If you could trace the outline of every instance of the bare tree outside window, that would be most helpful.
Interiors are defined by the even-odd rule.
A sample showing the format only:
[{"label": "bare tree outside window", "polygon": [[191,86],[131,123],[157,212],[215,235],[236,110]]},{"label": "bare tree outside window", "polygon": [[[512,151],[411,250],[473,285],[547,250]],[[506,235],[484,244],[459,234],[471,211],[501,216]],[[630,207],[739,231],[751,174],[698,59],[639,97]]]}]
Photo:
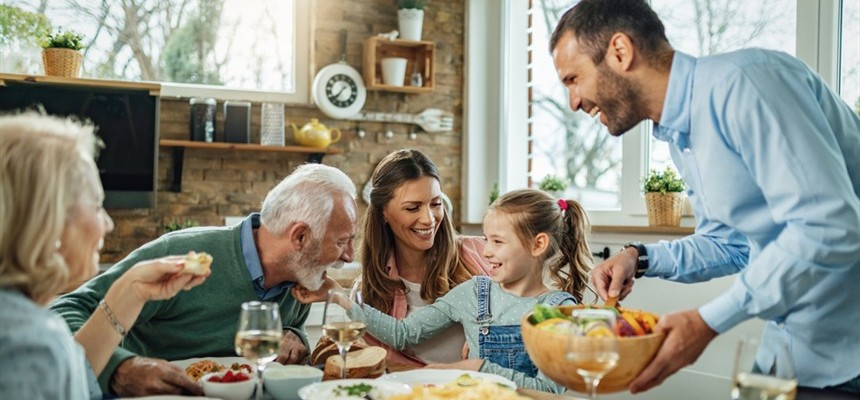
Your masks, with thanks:
[{"label": "bare tree outside window", "polygon": [[[72,29],[84,35],[87,41],[84,56],[82,75],[86,77],[136,81],[155,81],[213,85],[244,89],[292,92],[295,88],[293,35],[292,25],[294,0],[256,0],[251,2],[238,0],[12,0],[10,5],[27,12],[46,17],[51,26]],[[41,64],[33,65],[8,66],[0,63],[3,72],[32,73],[41,71]],[[7,24],[1,18],[0,25]]]},{"label": "bare tree outside window", "polygon": [[[621,165],[622,160],[620,140],[610,137],[598,121],[581,112],[574,113],[570,110],[566,91],[557,79],[550,56],[542,57],[543,47],[562,13],[572,6],[567,0],[534,0],[533,34],[535,46],[532,50],[533,137],[532,172],[533,182],[548,174],[555,174],[571,182],[566,195],[579,199],[588,209],[616,209],[620,207]],[[796,30],[796,5],[793,1],[771,0],[739,1],[732,0],[653,0],[653,7],[664,22],[670,43],[678,50],[697,56],[702,56],[750,47],[761,47],[779,50],[794,54]],[[650,168],[661,169],[672,163],[666,145],[651,139]]]}]

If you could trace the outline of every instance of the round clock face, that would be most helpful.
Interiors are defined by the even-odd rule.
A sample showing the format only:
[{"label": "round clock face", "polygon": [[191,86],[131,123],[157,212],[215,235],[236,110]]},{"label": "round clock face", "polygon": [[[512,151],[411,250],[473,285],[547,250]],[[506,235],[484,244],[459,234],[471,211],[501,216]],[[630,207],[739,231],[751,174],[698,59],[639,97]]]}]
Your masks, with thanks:
[{"label": "round clock face", "polygon": [[330,78],[326,84],[326,95],[329,101],[334,105],[338,107],[345,108],[350,106],[356,101],[358,94],[358,90],[356,82],[345,74],[337,74]]},{"label": "round clock face", "polygon": [[350,117],[359,113],[363,107],[366,99],[366,90],[360,74],[346,63],[342,62],[325,67],[318,72],[314,80],[312,88],[312,95],[314,102],[319,109],[329,117],[341,119]]}]

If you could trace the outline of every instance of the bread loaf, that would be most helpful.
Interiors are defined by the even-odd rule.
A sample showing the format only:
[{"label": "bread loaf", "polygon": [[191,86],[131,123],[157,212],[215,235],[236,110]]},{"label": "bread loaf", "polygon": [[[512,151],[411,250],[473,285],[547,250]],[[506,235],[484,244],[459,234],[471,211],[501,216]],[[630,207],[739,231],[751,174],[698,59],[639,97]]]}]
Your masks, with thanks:
[{"label": "bread loaf", "polygon": [[[387,352],[383,348],[376,346],[371,346],[363,349],[348,353],[347,358],[347,378],[351,379],[364,378],[375,378],[380,376],[385,372]],[[325,363],[323,380],[339,379],[344,360],[340,357],[329,357]]]},{"label": "bread loaf", "polygon": [[[322,336],[311,353],[309,360],[310,365],[323,366],[329,357],[336,355],[340,356],[336,343],[326,336]],[[351,352],[363,349],[369,346],[367,344],[363,339],[360,339],[351,345],[349,351]]]}]

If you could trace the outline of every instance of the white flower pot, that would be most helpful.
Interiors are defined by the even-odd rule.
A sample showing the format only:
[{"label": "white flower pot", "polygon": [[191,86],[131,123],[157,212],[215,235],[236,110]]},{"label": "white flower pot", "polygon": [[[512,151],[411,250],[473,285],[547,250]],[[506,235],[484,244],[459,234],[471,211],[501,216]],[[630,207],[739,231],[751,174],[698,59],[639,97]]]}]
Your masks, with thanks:
[{"label": "white flower pot", "polygon": [[385,85],[396,86],[404,86],[406,68],[407,66],[407,58],[401,58],[393,57],[391,58],[383,58],[381,62],[383,82]]},{"label": "white flower pot", "polygon": [[424,10],[418,9],[400,9],[398,12],[398,17],[400,38],[408,40],[421,40],[421,38],[423,23]]}]

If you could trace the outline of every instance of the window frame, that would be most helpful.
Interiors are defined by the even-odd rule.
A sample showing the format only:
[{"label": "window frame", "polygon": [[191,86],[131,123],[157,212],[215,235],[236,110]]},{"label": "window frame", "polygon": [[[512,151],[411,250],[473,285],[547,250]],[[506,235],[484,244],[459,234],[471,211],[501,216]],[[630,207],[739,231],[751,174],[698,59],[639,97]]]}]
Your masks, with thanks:
[{"label": "window frame", "polygon": [[[462,224],[480,224],[489,191],[493,182],[499,182],[499,188],[502,193],[513,189],[527,187],[529,183],[531,146],[520,144],[528,131],[528,113],[515,112],[514,106],[527,111],[528,101],[524,104],[509,96],[502,103],[478,90],[476,96],[469,96],[470,88],[491,87],[496,84],[501,86],[498,93],[519,93],[508,89],[528,80],[529,57],[524,57],[512,48],[529,44],[529,28],[522,30],[522,20],[528,20],[531,14],[529,0],[504,0],[500,8],[505,11],[494,13],[487,9],[489,0],[469,0],[467,6],[466,87],[463,162],[464,202],[465,212],[460,215]],[[796,56],[818,72],[829,86],[838,92],[839,88],[841,0],[796,0],[797,6]],[[639,189],[639,179],[647,170],[650,129],[650,121],[644,121],[622,136],[621,210],[587,210],[593,225],[616,226],[647,226],[647,220],[644,199]],[[481,23],[490,26],[498,26],[501,31],[496,37],[479,33]],[[545,51],[545,43],[531,44],[530,51]],[[682,226],[694,226],[695,220],[691,217],[683,217]],[[491,70],[494,65],[505,66],[507,72]],[[493,129],[492,119],[507,122]],[[478,124],[470,115],[475,115],[486,121]],[[514,168],[525,168],[525,174]]]},{"label": "window frame", "polygon": [[293,44],[295,51],[295,93],[236,88],[221,86],[177,83],[173,82],[158,82],[162,85],[161,97],[189,98],[194,97],[211,97],[220,100],[237,100],[259,102],[276,102],[301,105],[312,105],[310,89],[315,67],[313,53],[314,29],[313,12],[315,8],[315,0],[293,0],[294,27]]}]

